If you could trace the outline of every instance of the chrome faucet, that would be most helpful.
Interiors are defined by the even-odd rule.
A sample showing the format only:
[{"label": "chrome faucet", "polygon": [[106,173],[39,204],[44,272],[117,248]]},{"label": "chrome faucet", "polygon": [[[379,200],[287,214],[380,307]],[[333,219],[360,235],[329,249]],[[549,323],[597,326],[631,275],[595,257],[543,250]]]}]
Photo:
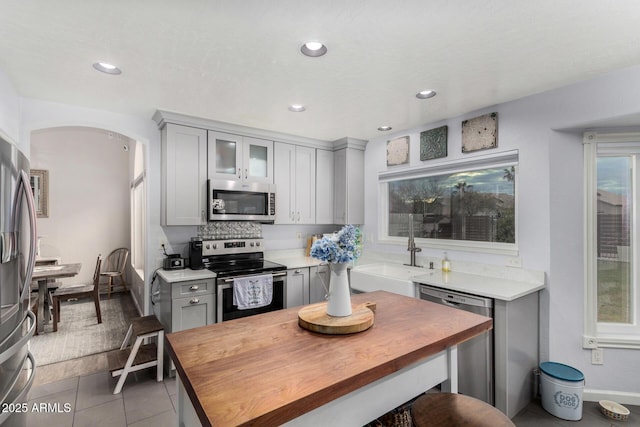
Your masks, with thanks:
[{"label": "chrome faucet", "polygon": [[407,249],[410,253],[410,263],[405,265],[421,267],[416,264],[416,252],[421,252],[421,248],[416,247],[414,238],[413,219],[413,214],[409,214],[409,230],[408,245],[408,249]]}]

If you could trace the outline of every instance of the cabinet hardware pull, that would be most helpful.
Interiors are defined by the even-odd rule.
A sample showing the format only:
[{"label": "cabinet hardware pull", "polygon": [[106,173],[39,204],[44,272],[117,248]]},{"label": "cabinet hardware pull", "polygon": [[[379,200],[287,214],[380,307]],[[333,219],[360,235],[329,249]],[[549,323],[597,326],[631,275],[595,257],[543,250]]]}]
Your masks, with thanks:
[{"label": "cabinet hardware pull", "polygon": [[248,178],[248,169],[245,168],[245,180],[249,179]]},{"label": "cabinet hardware pull", "polygon": [[197,304],[199,303],[199,299],[198,298],[194,298],[190,300],[190,304]]},{"label": "cabinet hardware pull", "polygon": [[241,179],[241,168],[238,168],[238,178]]},{"label": "cabinet hardware pull", "polygon": [[295,270],[294,274],[301,274],[301,270]]},{"label": "cabinet hardware pull", "polygon": [[195,291],[196,291],[200,288],[199,287],[198,285],[192,285],[191,287],[190,285],[190,290]]}]

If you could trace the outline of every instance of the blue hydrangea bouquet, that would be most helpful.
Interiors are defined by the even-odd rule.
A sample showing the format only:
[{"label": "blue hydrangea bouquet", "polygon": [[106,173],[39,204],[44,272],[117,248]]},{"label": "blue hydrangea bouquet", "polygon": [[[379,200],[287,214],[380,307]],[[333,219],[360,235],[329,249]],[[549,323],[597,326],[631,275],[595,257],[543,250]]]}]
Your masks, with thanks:
[{"label": "blue hydrangea bouquet", "polygon": [[361,253],[361,233],[359,228],[353,225],[345,225],[342,229],[335,233],[329,235],[325,235],[322,239],[318,240],[312,245],[310,253],[312,257],[331,263],[345,263],[353,261],[360,257]]}]

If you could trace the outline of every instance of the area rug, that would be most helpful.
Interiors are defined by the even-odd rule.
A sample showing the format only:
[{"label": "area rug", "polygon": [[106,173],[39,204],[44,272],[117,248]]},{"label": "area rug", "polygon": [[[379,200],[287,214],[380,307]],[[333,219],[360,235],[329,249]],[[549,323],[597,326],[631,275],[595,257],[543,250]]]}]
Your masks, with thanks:
[{"label": "area rug", "polygon": [[32,338],[30,342],[30,350],[34,356],[37,367],[119,348],[124,338],[130,323],[130,318],[139,316],[129,293],[115,294],[109,299],[103,298],[100,303],[102,318],[102,323],[98,325],[93,301],[89,300],[69,301],[61,304],[61,319],[58,325],[58,331],[53,333],[51,321],[45,328],[45,332]]}]

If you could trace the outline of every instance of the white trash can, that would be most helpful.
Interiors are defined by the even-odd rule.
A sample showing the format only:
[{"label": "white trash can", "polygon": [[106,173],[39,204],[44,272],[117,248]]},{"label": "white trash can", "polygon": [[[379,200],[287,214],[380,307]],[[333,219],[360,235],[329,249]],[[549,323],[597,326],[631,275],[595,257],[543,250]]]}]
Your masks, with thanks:
[{"label": "white trash can", "polygon": [[583,406],[582,397],[584,386],[584,376],[582,372],[570,366],[555,362],[544,362],[540,364],[540,388],[542,405],[545,410],[556,417],[573,421],[582,419],[582,408]]}]

